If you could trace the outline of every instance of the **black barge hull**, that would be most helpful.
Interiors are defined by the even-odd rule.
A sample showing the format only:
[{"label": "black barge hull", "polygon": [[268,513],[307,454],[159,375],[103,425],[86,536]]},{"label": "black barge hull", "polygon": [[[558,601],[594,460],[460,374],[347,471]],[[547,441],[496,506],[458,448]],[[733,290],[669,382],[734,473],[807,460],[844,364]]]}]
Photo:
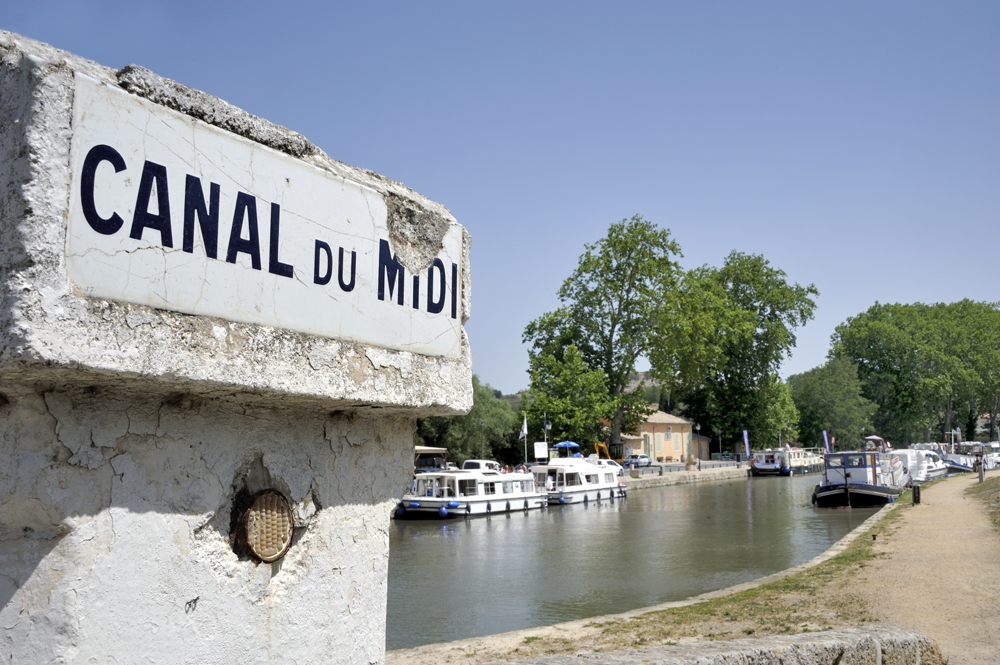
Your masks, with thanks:
[{"label": "black barge hull", "polygon": [[852,483],[847,485],[842,483],[834,485],[817,485],[811,501],[819,507],[827,508],[844,507],[860,508],[881,506],[896,498],[902,493],[902,489],[885,486]]}]

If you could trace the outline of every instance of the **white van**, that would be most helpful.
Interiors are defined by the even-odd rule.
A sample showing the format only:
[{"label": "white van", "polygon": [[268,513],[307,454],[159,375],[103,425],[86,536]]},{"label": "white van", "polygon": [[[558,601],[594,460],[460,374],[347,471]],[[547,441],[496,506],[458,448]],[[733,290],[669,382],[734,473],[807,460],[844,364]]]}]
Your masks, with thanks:
[{"label": "white van", "polygon": [[500,464],[494,461],[486,460],[467,460],[463,463],[462,470],[469,470],[492,471],[498,473],[502,473],[502,468]]}]

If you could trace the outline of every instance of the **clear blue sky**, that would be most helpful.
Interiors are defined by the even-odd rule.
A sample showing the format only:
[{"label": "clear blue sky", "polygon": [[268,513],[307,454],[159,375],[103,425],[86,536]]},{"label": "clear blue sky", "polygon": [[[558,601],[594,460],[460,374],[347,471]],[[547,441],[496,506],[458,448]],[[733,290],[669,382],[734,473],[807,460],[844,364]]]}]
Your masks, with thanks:
[{"label": "clear blue sky", "polygon": [[800,331],[798,346],[782,373],[797,373],[823,363],[835,325],[878,302],[1000,300],[1000,2],[691,2],[687,3],[483,2],[330,3],[326,2],[167,2],[0,0],[0,26],[115,67],[136,63],[302,133],[336,159],[378,171],[446,205],[473,236],[473,316],[468,325],[476,374],[505,393],[527,387],[527,357],[520,336],[526,322],[557,306],[556,290],[573,269],[584,244],[601,238],[609,223],[638,213],[670,230],[684,250],[683,266],[718,265],[732,249],[763,254],[797,283],[814,283],[820,291],[816,318]]}]

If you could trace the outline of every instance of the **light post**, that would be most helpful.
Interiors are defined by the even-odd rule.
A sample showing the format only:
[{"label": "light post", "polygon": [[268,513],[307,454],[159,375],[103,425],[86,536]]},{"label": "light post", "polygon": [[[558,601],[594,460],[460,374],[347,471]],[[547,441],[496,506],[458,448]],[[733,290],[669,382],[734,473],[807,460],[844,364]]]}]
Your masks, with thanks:
[{"label": "light post", "polygon": [[[692,442],[693,437],[690,437],[688,441],[687,452],[687,457],[686,470],[690,471],[694,469],[696,465],[692,455]],[[700,424],[695,423],[694,428],[695,432],[700,431]]]}]

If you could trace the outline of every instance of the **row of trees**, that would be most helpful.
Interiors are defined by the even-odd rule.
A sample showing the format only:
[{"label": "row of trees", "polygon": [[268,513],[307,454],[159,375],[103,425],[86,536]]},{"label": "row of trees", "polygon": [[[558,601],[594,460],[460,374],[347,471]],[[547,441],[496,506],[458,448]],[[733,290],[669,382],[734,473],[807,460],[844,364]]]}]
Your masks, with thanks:
[{"label": "row of trees", "polygon": [[[913,442],[950,439],[951,431],[960,430],[966,440],[974,440],[981,434],[994,441],[997,435],[997,420],[1000,409],[1000,307],[996,304],[965,300],[949,304],[876,304],[836,328],[827,364],[789,378],[788,383],[800,414],[801,442],[810,445],[822,445],[822,430],[854,447],[865,433],[875,433],[903,445]],[[976,431],[980,415],[989,415],[988,432]]]},{"label": "row of trees", "polygon": [[885,437],[904,443],[940,439],[954,429],[961,429],[968,440],[977,437],[976,424],[981,413],[989,416],[989,437],[995,440],[1000,406],[1000,307],[996,304],[963,300],[949,304],[877,304],[838,327],[833,335],[831,357],[852,361],[856,366],[861,395],[871,402],[871,426]]}]

